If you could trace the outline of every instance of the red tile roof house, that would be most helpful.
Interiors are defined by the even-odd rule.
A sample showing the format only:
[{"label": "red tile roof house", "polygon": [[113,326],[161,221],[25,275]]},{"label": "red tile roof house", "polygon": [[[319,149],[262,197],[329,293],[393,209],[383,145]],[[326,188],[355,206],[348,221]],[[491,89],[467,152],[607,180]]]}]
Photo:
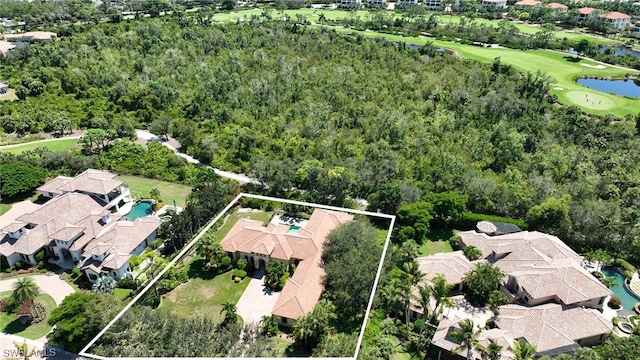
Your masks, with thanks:
[{"label": "red tile roof house", "polygon": [[[572,351],[581,346],[599,344],[612,329],[612,323],[597,310],[602,307],[606,298],[613,293],[581,266],[582,258],[557,237],[544,233],[523,231],[495,236],[472,231],[458,233],[460,247],[474,246],[482,252],[483,259],[500,268],[505,274],[505,280],[501,290],[505,293],[512,304],[499,307],[498,315],[494,317],[495,325],[500,332],[498,337],[515,339],[524,338],[528,343],[537,347],[537,356],[550,355]],[[459,320],[453,319],[445,319],[440,323],[432,342],[447,353],[459,346],[449,335]]]},{"label": "red tile roof house", "polygon": [[578,9],[578,18],[577,20],[579,24],[581,24],[585,21],[589,19],[595,18],[597,14],[594,8],[587,7],[583,7]]},{"label": "red tile roof house", "polygon": [[567,12],[568,8],[569,7],[565,5],[560,3],[553,2],[546,5],[549,8],[553,10],[557,13],[563,13]]},{"label": "red tile roof house", "polygon": [[629,26],[631,20],[631,16],[623,13],[617,12],[611,12],[607,13],[598,15],[600,19],[606,22],[617,29],[622,30]]},{"label": "red tile roof house", "polygon": [[541,1],[531,0],[522,0],[517,2],[513,5],[518,6],[527,6],[540,7],[542,6],[542,2]]},{"label": "red tile roof house", "polygon": [[221,242],[222,247],[232,259],[237,260],[243,258],[254,263],[256,268],[263,269],[272,261],[279,261],[288,267],[293,264],[297,266],[293,275],[287,280],[271,313],[280,317],[281,325],[292,326],[296,319],[305,315],[310,312],[318,301],[323,290],[324,271],[322,267],[321,258],[323,246],[327,235],[338,226],[352,220],[354,215],[340,212],[316,209],[305,226],[301,228],[296,232],[290,232],[290,225],[280,225],[271,223],[264,227],[261,222],[247,219],[239,219]]},{"label": "red tile roof house", "polygon": [[[112,213],[117,210],[120,202],[131,201],[128,189],[122,185],[122,181],[114,180],[115,175],[108,172],[90,169],[74,178],[58,177],[36,189],[51,199],[33,212],[21,215],[0,231],[0,254],[6,258],[11,267],[19,261],[36,265],[35,255],[43,250],[48,255],[78,264],[86,273],[90,280],[96,280],[97,276],[106,275],[119,279],[126,275],[130,255],[141,253],[154,238],[162,220],[154,217],[139,218],[132,222],[119,220],[119,215]],[[92,267],[85,267],[88,258],[93,258]],[[104,250],[100,255],[97,249]]]}]

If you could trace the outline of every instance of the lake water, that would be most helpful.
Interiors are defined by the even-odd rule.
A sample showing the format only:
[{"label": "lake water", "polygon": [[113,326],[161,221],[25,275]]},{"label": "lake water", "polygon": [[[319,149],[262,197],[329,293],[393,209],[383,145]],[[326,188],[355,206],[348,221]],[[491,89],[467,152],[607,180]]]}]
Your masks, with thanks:
[{"label": "lake water", "polygon": [[616,95],[640,98],[640,85],[636,84],[633,80],[616,80],[598,79],[582,78],[577,81],[578,84],[586,87],[603,92],[616,94]]},{"label": "lake water", "polygon": [[611,53],[612,54],[617,56],[622,55],[632,55],[638,58],[640,58],[640,51],[635,50],[627,47],[621,46],[614,47],[610,46],[604,46],[600,47],[599,52],[604,54],[607,50],[608,49],[610,49]]}]

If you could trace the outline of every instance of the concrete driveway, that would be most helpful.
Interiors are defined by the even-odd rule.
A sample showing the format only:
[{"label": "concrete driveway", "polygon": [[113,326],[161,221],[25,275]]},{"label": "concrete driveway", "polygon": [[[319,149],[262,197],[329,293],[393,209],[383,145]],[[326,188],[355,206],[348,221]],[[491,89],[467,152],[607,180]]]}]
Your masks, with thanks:
[{"label": "concrete driveway", "polygon": [[[50,276],[46,275],[38,274],[36,275],[27,275],[33,278],[34,282],[37,284],[41,291],[51,296],[55,301],[58,306],[66,296],[75,292],[74,288],[54,274]],[[0,292],[13,290],[13,285],[17,280],[17,278],[0,281]]]},{"label": "concrete driveway", "polygon": [[251,278],[250,282],[236,305],[237,309],[237,314],[243,318],[245,325],[252,323],[259,323],[263,315],[270,315],[273,308],[280,295],[280,292],[271,292],[264,287],[263,282],[264,274],[259,274]]}]

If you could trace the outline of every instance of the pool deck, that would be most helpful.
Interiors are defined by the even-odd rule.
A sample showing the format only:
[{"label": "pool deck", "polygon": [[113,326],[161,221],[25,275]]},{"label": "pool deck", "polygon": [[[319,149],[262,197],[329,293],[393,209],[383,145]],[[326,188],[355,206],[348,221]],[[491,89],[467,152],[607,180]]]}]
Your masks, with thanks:
[{"label": "pool deck", "polygon": [[640,297],[640,278],[637,271],[635,271],[631,279],[628,287],[636,296]]}]

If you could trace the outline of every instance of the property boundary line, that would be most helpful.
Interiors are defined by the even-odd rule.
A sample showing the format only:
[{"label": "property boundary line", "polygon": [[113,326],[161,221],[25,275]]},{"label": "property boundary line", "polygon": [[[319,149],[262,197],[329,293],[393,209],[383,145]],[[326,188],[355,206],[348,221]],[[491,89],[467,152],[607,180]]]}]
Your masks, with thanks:
[{"label": "property boundary line", "polygon": [[[391,220],[390,224],[371,292],[356,347],[354,356],[346,358],[329,358],[332,359],[356,359],[359,353],[366,325],[371,309],[379,280],[390,241],[392,231],[395,224],[396,216],[392,215],[359,210],[305,202],[252,194],[246,193],[240,193],[195,236],[160,272],[156,277],[145,286],[106,326],[80,351],[78,355],[99,360],[117,359],[92,354],[87,352],[95,343],[102,336],[157,282],[160,278],[196,244],[204,234],[230,210],[241,198],[246,197],[291,204],[344,212],[389,219]],[[170,359],[237,359],[235,358],[189,358],[174,357]],[[166,359],[166,357],[146,357],[144,358],[116,358],[119,359]],[[297,359],[295,358],[285,358],[288,359]]]}]

